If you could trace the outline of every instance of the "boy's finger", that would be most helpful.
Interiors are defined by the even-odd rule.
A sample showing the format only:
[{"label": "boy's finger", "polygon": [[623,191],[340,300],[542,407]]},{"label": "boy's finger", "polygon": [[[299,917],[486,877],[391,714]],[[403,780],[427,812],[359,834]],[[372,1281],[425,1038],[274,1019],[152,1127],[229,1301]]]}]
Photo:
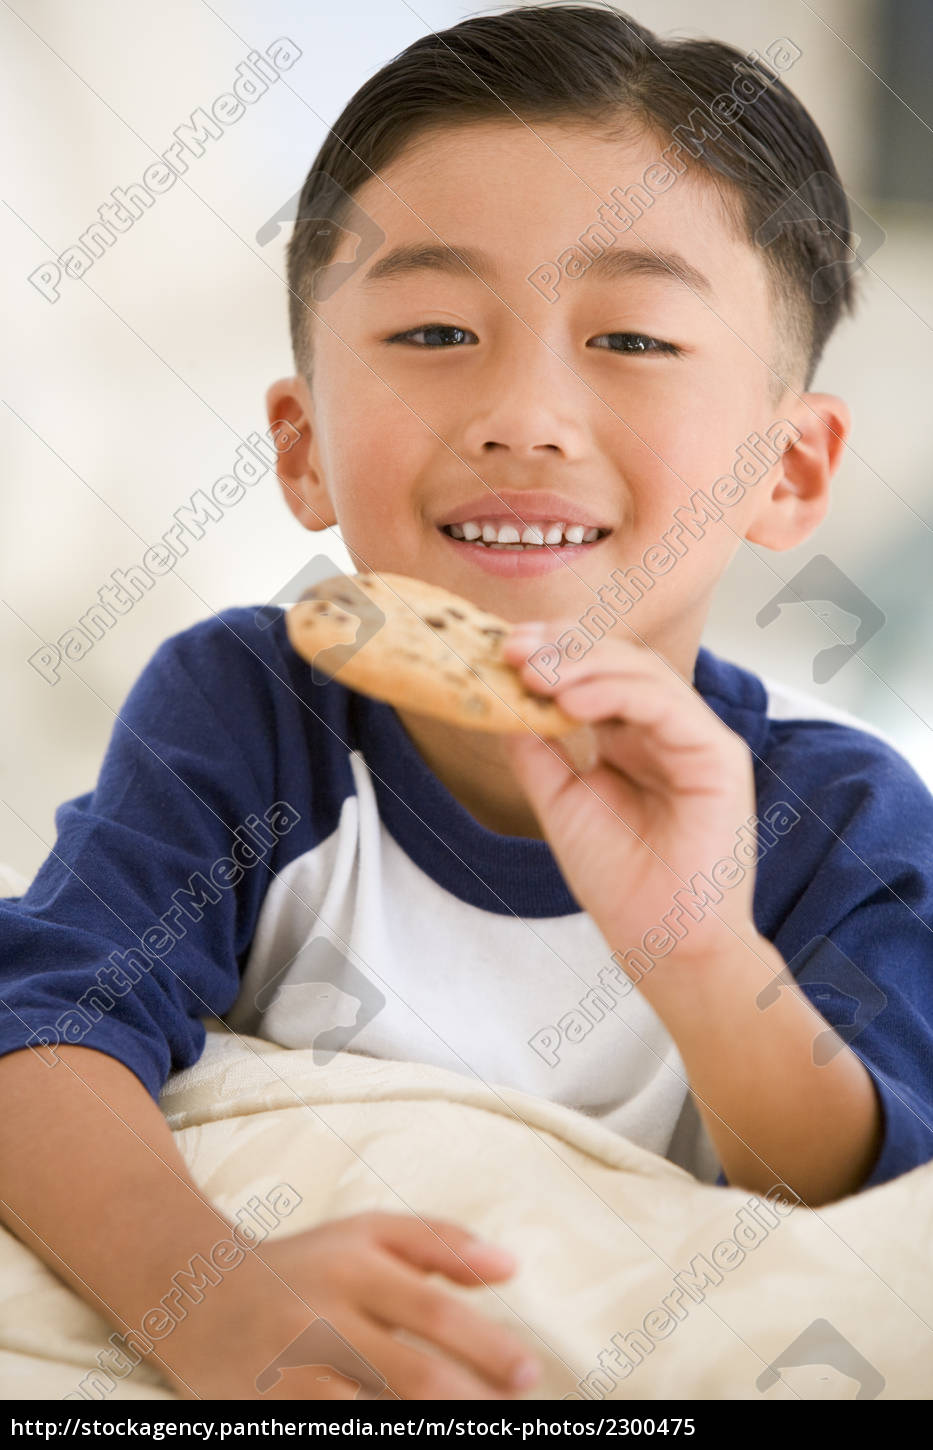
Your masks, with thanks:
[{"label": "boy's finger", "polygon": [[539,1366],[516,1335],[459,1300],[436,1284],[412,1278],[410,1270],[387,1259],[382,1270],[374,1273],[366,1291],[366,1306],[370,1313],[392,1327],[407,1330],[442,1350],[460,1364],[450,1365],[450,1373],[460,1378],[466,1370],[480,1374],[485,1387],[513,1390],[528,1388],[538,1376]]},{"label": "boy's finger", "polygon": [[420,1219],[412,1215],[379,1215],[374,1238],[383,1246],[425,1272],[440,1272],[459,1282],[470,1285],[510,1276],[517,1268],[517,1261],[509,1251],[476,1239],[464,1228],[449,1221],[437,1219]]},{"label": "boy's finger", "polygon": [[642,650],[631,651],[607,644],[604,651],[592,651],[580,660],[554,659],[553,653],[536,661],[534,651],[510,661],[524,683],[534,692],[554,696],[569,684],[590,676],[596,677],[619,676],[632,681],[639,680],[652,687],[662,686],[670,682],[675,685],[684,683],[670,668],[656,662]]},{"label": "boy's finger", "polygon": [[[519,660],[536,657],[541,661],[543,674],[551,667],[551,661],[555,662],[552,668],[559,670],[571,662],[566,647],[557,642],[571,638],[580,641],[580,621],[571,620],[547,621],[544,625],[516,624],[502,642],[503,653],[510,663],[514,664]],[[610,651],[618,651],[627,659],[642,659],[647,667],[656,664],[665,669],[666,665],[648,645],[630,633],[607,635],[589,640],[584,657],[588,659],[595,653],[598,657]]]},{"label": "boy's finger", "polygon": [[595,731],[590,724],[584,723],[576,730],[564,736],[558,737],[557,742],[565,753],[571,767],[578,775],[589,774],[600,761],[600,753]]},{"label": "boy's finger", "polygon": [[[644,743],[652,752],[673,760],[672,751],[683,762],[708,758],[724,765],[728,757],[744,765],[747,752],[739,738],[697,697],[701,709],[684,708],[685,701],[670,690],[641,688],[636,684],[613,677],[604,679],[586,679],[561,693],[560,705],[567,715],[593,726],[618,724],[638,727]],[[613,748],[609,748],[609,759],[616,764]]]},{"label": "boy's finger", "polygon": [[374,1367],[385,1381],[388,1391],[378,1398],[491,1400],[511,1398],[519,1393],[518,1388],[508,1389],[499,1381],[488,1380],[438,1349],[432,1350],[406,1342],[406,1335],[412,1332],[398,1326],[392,1332],[387,1321],[377,1318],[368,1320],[353,1335],[353,1347]]},{"label": "boy's finger", "polygon": [[502,737],[505,756],[533,808],[539,815],[542,809],[548,809],[555,796],[572,782],[563,745],[567,737],[558,737],[545,740],[528,731],[508,734]]},{"label": "boy's finger", "polygon": [[617,677],[586,679],[567,688],[560,696],[561,707],[567,715],[592,726],[617,724],[638,727],[645,743],[663,751],[698,752],[720,751],[730,745],[731,734],[716,718],[684,708],[684,702],[670,691],[645,689]]}]

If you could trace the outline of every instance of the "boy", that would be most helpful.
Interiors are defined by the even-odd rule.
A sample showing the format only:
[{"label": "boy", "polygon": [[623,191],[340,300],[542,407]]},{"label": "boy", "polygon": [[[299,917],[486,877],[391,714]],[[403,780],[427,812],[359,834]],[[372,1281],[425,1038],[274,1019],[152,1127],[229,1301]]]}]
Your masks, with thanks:
[{"label": "boy", "polygon": [[[886,1180],[929,1159],[933,801],[905,762],[871,736],[832,723],[769,720],[761,682],[698,645],[713,588],[743,539],[779,551],[801,543],[822,520],[851,419],[841,398],[807,391],[826,338],[853,298],[847,207],[821,134],[772,69],[713,42],[667,42],[608,8],[543,7],[472,19],[411,46],[361,88],[329,135],[306,183],[289,252],[291,326],[298,374],[269,388],[269,421],[290,426],[277,471],[290,508],[311,532],[338,524],[357,569],[438,582],[516,625],[506,647],[525,681],[591,730],[592,759],[575,767],[562,745],[467,731],[314,679],[275,621],[235,608],[167,640],[137,682],[115,728],[96,790],[61,807],[56,848],[23,899],[4,903],[4,1221],[123,1330],[163,1297],[167,1281],[226,1224],[192,1183],[154,1101],[168,1073],[198,1059],[206,1014],[293,1044],[311,1044],[319,1025],[298,990],[316,981],[301,955],[324,937],[384,1001],[348,1043],[352,1051],[435,1062],[565,1100],[708,1179],[759,1190],[781,1181],[813,1207]],[[153,1351],[180,1395],[251,1398],[257,1374],[320,1313],[406,1397],[501,1398],[534,1381],[522,1344],[424,1279],[436,1270],[466,1285],[508,1277],[515,1264],[448,1223],[369,1213],[276,1241],[253,1254]],[[614,996],[607,1022],[573,1040],[574,1003],[598,981]],[[287,1384],[290,1396],[352,1395],[339,1376],[323,1386],[308,1369]],[[729,471],[747,439],[763,465],[750,483]],[[791,193],[804,201],[791,226],[772,225]],[[430,1356],[394,1337],[400,1327],[431,1343]],[[88,1011],[91,985],[111,1001]]]}]

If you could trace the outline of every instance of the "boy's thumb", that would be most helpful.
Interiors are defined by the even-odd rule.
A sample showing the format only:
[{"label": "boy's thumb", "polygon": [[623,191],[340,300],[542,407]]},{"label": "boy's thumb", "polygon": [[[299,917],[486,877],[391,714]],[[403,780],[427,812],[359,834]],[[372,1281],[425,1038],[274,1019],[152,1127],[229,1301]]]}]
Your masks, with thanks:
[{"label": "boy's thumb", "polygon": [[505,754],[516,777],[533,807],[537,810],[548,802],[558,789],[567,783],[568,768],[577,775],[592,769],[598,756],[591,726],[585,725],[566,736],[542,739],[530,731],[504,736]]}]

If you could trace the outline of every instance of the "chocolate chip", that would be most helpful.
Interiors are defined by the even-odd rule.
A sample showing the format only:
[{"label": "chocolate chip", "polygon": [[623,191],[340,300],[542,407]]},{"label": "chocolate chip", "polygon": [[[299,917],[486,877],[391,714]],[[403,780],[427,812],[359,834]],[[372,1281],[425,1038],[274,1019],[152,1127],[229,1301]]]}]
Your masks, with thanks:
[{"label": "chocolate chip", "polygon": [[430,617],[426,617],[425,622],[430,626],[437,629],[441,629],[445,626],[446,622],[443,618]]},{"label": "chocolate chip", "polygon": [[450,607],[448,610],[450,617],[461,620],[465,618],[464,613],[456,608]]},{"label": "chocolate chip", "polygon": [[507,631],[501,627],[495,626],[483,626],[481,632],[484,634],[497,638],[503,638]]}]

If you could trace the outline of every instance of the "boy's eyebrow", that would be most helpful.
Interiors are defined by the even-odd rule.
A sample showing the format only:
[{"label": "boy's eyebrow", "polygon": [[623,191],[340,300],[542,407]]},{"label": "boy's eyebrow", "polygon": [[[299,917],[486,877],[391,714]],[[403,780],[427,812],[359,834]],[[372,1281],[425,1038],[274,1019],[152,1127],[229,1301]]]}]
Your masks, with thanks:
[{"label": "boy's eyebrow", "polygon": [[456,275],[476,274],[483,280],[498,280],[499,272],[494,262],[484,253],[472,248],[426,243],[422,244],[403,244],[395,247],[370,267],[362,279],[363,284],[367,285],[419,271],[433,271]]},{"label": "boy's eyebrow", "polygon": [[708,296],[715,296],[714,290],[708,278],[678,253],[665,251],[648,251],[612,248],[602,253],[590,263],[583,275],[602,280],[613,280],[631,275],[656,275],[680,281],[692,289]]},{"label": "boy's eyebrow", "polygon": [[[364,286],[423,271],[430,271],[462,276],[474,274],[484,281],[499,280],[502,274],[493,259],[478,249],[440,244],[402,244],[392,249],[370,267],[361,280]],[[716,296],[708,278],[678,253],[667,251],[650,251],[613,247],[603,252],[588,265],[578,280],[611,281],[633,275],[655,275],[679,281],[707,296]]]}]

